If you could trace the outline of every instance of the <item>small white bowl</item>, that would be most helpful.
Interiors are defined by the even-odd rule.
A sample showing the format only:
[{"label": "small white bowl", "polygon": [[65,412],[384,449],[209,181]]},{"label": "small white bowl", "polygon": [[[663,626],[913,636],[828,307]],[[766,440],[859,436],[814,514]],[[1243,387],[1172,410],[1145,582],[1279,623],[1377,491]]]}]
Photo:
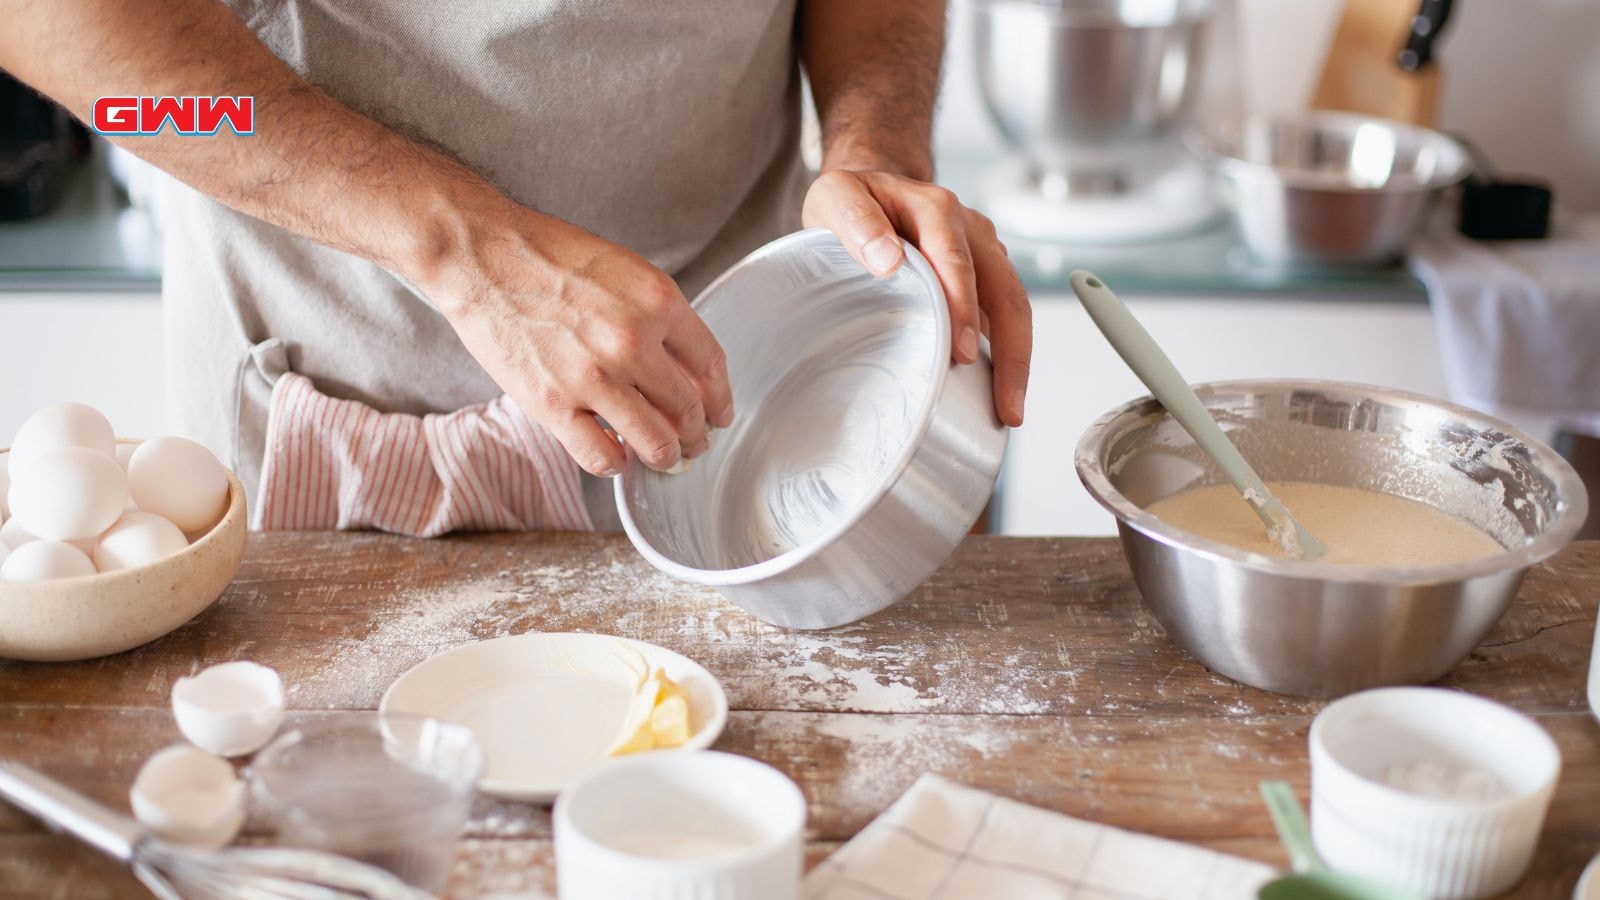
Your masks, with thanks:
[{"label": "small white bowl", "polygon": [[806,800],[794,782],[773,767],[746,757],[713,751],[652,753],[609,761],[585,775],[559,797],[553,813],[559,896],[590,900],[797,900],[803,861],[802,839],[806,813]]},{"label": "small white bowl", "polygon": [[229,505],[221,520],[182,551],[148,565],[105,573],[47,581],[0,584],[0,658],[36,661],[69,661],[105,656],[143,645],[179,628],[213,603],[230,583],[242,559],[248,531],[244,487],[231,472]]},{"label": "small white bowl", "polygon": [[1587,691],[1587,696],[1591,712],[1600,720],[1600,622],[1597,622],[1595,635],[1592,639],[1591,659],[1588,676]]},{"label": "small white bowl", "polygon": [[1600,900],[1600,855],[1597,855],[1588,865],[1583,872],[1575,890],[1573,900]]},{"label": "small white bowl", "polygon": [[[1317,850],[1334,870],[1368,877],[1435,898],[1478,898],[1498,895],[1513,886],[1527,871],[1560,770],[1560,754],[1553,740],[1535,721],[1509,707],[1461,692],[1436,688],[1382,688],[1355,694],[1329,705],[1316,717],[1309,732],[1312,779],[1312,831]],[[1506,789],[1506,796],[1491,800],[1428,796],[1396,788],[1380,780],[1388,769],[1427,760],[1493,775]]]}]

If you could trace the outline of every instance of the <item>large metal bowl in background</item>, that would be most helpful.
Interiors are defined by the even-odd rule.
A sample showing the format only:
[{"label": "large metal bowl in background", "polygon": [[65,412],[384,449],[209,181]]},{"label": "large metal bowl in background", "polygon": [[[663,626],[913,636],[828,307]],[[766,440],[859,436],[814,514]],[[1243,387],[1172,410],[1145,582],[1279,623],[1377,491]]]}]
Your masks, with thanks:
[{"label": "large metal bowl in background", "polygon": [[889,279],[876,278],[851,259],[832,232],[814,228],[778,240],[756,251],[713,282],[693,303],[726,352],[736,411],[735,423],[711,436],[711,449],[680,475],[653,473],[632,455],[615,486],[623,526],[639,551],[657,568],[684,581],[715,586],[733,602],[767,622],[787,627],[818,628],[846,624],[883,609],[919,585],[948,557],[984,509],[997,477],[1009,433],[993,413],[991,365],[952,366],[949,310],[935,274],[916,249],[906,245],[906,262]]},{"label": "large metal bowl in background", "polygon": [[1390,121],[1340,113],[1309,113],[1291,117],[1237,116],[1208,131],[1191,135],[1191,146],[1207,163],[1226,202],[1233,208],[1246,247],[1263,263],[1294,267],[1373,266],[1398,261],[1418,227],[1430,200],[1469,174],[1470,157],[1458,142],[1439,132]]},{"label": "large metal bowl in background", "polygon": [[975,7],[974,42],[981,94],[993,122],[1015,149],[1027,155],[1043,190],[1050,195],[1117,192],[1130,186],[1149,154],[1175,136],[1196,100],[1205,27],[1211,13],[1212,0],[978,0]]},{"label": "large metal bowl in background", "polygon": [[1378,685],[1424,683],[1442,676],[1480,643],[1510,603],[1528,569],[1571,542],[1585,519],[1588,499],[1571,466],[1546,446],[1495,418],[1416,394],[1362,385],[1314,381],[1239,381],[1197,386],[1201,398],[1263,478],[1354,486],[1403,496],[1434,506],[1483,528],[1507,549],[1498,555],[1458,565],[1403,569],[1346,566],[1263,557],[1181,531],[1145,512],[1145,506],[1181,490],[1222,480],[1179,425],[1151,398],[1138,399],[1102,417],[1083,435],[1076,452],[1076,470],[1090,493],[1116,516],[1123,546],[1140,593],[1172,638],[1210,668],[1246,684],[1295,696],[1330,697]]}]

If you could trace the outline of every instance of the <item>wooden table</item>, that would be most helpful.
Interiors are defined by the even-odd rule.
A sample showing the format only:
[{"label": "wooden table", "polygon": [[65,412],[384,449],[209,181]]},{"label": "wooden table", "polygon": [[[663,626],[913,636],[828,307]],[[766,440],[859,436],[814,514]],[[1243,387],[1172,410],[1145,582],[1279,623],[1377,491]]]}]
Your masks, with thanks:
[{"label": "wooden table", "polygon": [[[373,710],[387,684],[415,663],[463,642],[535,630],[608,632],[652,641],[698,659],[723,681],[735,710],[718,747],[769,761],[795,778],[810,801],[809,856],[814,864],[868,823],[924,772],[937,772],[990,791],[1071,815],[1284,864],[1255,788],[1262,778],[1285,778],[1307,793],[1306,732],[1319,704],[1256,691],[1211,673],[1173,646],[1139,601],[1116,542],[1110,540],[973,538],[927,584],[894,608],[855,625],[820,633],[790,633],[763,625],[707,591],[657,576],[618,535],[522,534],[415,541],[382,536],[317,534],[254,535],[234,585],[214,608],[168,638],[112,658],[73,664],[0,663],[0,756],[29,763],[113,806],[126,809],[126,791],[143,759],[179,737],[166,706],[173,680],[208,664],[249,657],[283,673],[294,717]],[[1558,741],[1566,764],[1532,872],[1514,896],[1568,899],[1582,866],[1600,849],[1600,729],[1586,706],[1584,684],[1600,589],[1600,542],[1578,544],[1532,572],[1518,601],[1493,633],[1444,683],[1503,701],[1537,717]],[[453,897],[554,894],[548,811],[484,799],[477,806],[452,881]],[[8,808],[0,810],[0,895],[15,897],[137,897],[138,887],[115,867]]]}]

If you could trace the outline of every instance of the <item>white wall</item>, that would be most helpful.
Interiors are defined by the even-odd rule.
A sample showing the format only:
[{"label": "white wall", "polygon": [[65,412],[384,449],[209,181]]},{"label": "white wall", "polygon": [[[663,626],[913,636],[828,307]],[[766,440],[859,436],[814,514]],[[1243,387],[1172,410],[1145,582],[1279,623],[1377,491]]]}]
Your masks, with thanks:
[{"label": "white wall", "polygon": [[[1447,394],[1431,314],[1426,304],[1336,299],[1323,297],[1294,300],[1199,297],[1125,298],[1139,319],[1170,354],[1185,376],[1197,382],[1249,378],[1320,378],[1378,384],[1438,396]],[[1113,534],[1114,521],[1087,493],[1075,475],[1072,454],[1081,435],[1098,416],[1147,391],[1098,333],[1079,303],[1069,297],[1034,297],[1035,350],[1025,426],[1012,432],[993,529],[1003,534]]]},{"label": "white wall", "polygon": [[86,292],[82,293],[0,293],[0,446],[5,446],[23,420],[35,410],[54,401],[73,400],[92,405],[107,415],[119,435],[133,438],[167,433],[160,303],[157,293]]},{"label": "white wall", "polygon": [[[1505,172],[1540,175],[1554,181],[1560,204],[1573,209],[1600,210],[1600,0],[1459,0],[1438,52],[1445,74],[1440,127],[1463,133],[1480,146]],[[1212,54],[1212,79],[1229,78],[1226,66],[1237,65],[1238,92],[1247,108],[1276,111],[1305,107],[1342,7],[1340,0],[1219,0],[1237,4],[1238,31],[1218,38],[1236,43],[1238,53]],[[971,54],[970,0],[958,0],[954,8],[936,144],[947,153],[993,153],[1003,149],[982,111]]]}]

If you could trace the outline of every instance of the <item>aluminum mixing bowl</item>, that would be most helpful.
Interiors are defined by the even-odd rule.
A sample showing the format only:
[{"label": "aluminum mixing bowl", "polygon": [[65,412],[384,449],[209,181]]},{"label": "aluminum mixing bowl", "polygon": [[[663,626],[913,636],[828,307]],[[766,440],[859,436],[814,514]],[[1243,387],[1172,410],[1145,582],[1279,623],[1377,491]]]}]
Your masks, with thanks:
[{"label": "aluminum mixing bowl", "polygon": [[711,450],[675,476],[651,471],[631,455],[615,486],[620,517],[632,542],[653,565],[680,580],[717,587],[728,599],[767,622],[786,627],[823,628],[852,622],[886,607],[919,585],[947,558],[981,513],[993,489],[1009,434],[993,412],[991,365],[952,366],[948,309],[936,276],[916,249],[906,245],[906,261],[891,278],[877,279],[852,260],[831,232],[814,228],[782,238],[756,251],[713,282],[693,303],[726,352],[736,411],[734,425],[711,434]]},{"label": "aluminum mixing bowl", "polygon": [[1205,160],[1225,201],[1233,208],[1245,244],[1258,260],[1272,265],[1296,267],[1371,266],[1391,264],[1401,257],[1432,199],[1468,174],[1471,158],[1458,142],[1438,132],[1390,121],[1326,111],[1290,117],[1245,116],[1233,118],[1207,133],[1190,135],[1191,148]]},{"label": "aluminum mixing bowl", "polygon": [[1240,381],[1201,385],[1198,394],[1263,478],[1352,486],[1403,496],[1441,509],[1484,529],[1507,549],[1498,555],[1457,565],[1396,569],[1348,566],[1264,557],[1180,531],[1144,511],[1146,506],[1181,490],[1224,480],[1154,399],[1138,399],[1102,417],[1083,435],[1076,452],[1077,472],[1090,493],[1116,517],[1125,554],[1143,598],[1174,640],[1210,668],[1246,684],[1295,696],[1328,697],[1379,685],[1429,682],[1443,675],[1479,644],[1511,602],[1526,571],[1570,543],[1585,519],[1588,499],[1573,468],[1541,443],[1495,418],[1428,397],[1384,388],[1324,381]]},{"label": "aluminum mixing bowl", "polygon": [[1196,100],[1205,27],[1211,13],[1212,0],[1061,0],[1051,3],[1023,0],[978,0],[973,35],[982,98],[994,124],[1013,147],[1028,156],[1041,187],[1049,195],[1114,192],[1127,189],[1149,154],[1166,142],[1185,121]]}]

